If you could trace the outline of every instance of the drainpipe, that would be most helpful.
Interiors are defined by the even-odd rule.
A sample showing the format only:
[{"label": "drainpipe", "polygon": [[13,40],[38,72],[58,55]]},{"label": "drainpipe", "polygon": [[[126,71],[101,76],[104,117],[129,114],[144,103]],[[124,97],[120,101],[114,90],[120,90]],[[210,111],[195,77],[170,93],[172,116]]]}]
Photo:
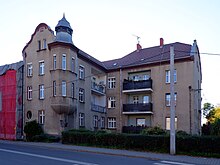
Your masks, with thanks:
[{"label": "drainpipe", "polygon": [[122,114],[123,110],[122,107],[123,109],[122,102],[122,84],[123,86],[122,77],[122,70],[120,66],[120,71],[119,72],[120,76],[120,80],[119,83],[120,81],[119,92],[120,90],[119,95],[120,99],[119,97],[120,101],[120,108],[119,113],[120,111],[119,120],[119,127],[121,130],[122,133],[122,124],[123,126],[122,119]]},{"label": "drainpipe", "polygon": [[190,85],[189,87],[189,122],[190,130],[190,134],[192,134],[192,130],[191,121],[192,120],[191,117],[191,107],[192,109],[191,105],[192,101],[191,96],[192,87]]}]

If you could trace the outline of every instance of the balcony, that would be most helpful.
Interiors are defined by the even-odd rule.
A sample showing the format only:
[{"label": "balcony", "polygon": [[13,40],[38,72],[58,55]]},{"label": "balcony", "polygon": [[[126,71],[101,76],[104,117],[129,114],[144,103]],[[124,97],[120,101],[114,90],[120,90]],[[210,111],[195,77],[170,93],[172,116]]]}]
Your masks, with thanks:
[{"label": "balcony", "polygon": [[145,80],[135,81],[131,80],[127,80],[125,79],[123,83],[123,93],[141,92],[150,91],[150,92],[154,91],[152,89],[152,79]]},{"label": "balcony", "polygon": [[75,99],[61,96],[54,96],[56,97],[52,97],[50,98],[51,102],[51,106],[54,111],[59,114],[72,114],[76,109],[76,101]]},{"label": "balcony", "polygon": [[135,104],[123,104],[123,114],[129,114],[127,115],[134,114],[153,114],[152,107],[153,107],[152,103],[139,103]]},{"label": "balcony", "polygon": [[106,108],[105,107],[94,104],[91,104],[91,110],[96,112],[105,113],[106,113]]},{"label": "balcony", "polygon": [[94,94],[101,95],[105,95],[105,88],[103,84],[98,84],[94,82],[92,82],[91,87],[91,89]]}]

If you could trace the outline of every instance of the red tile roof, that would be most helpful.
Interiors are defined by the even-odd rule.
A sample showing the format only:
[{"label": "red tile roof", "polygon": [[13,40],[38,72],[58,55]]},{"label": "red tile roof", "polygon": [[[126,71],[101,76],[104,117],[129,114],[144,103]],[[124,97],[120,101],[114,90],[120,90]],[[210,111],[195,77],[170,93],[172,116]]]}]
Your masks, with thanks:
[{"label": "red tile roof", "polygon": [[162,47],[158,46],[147,48],[142,49],[138,51],[136,50],[125,56],[121,58],[107,61],[102,62],[103,64],[108,70],[120,68],[124,68],[133,66],[137,66],[145,64],[150,64],[160,62],[168,61],[170,58],[170,46],[173,45],[174,47],[175,55],[175,59],[179,59],[188,58],[190,57],[191,47],[191,45],[182,43],[176,42],[177,43],[167,44]]}]

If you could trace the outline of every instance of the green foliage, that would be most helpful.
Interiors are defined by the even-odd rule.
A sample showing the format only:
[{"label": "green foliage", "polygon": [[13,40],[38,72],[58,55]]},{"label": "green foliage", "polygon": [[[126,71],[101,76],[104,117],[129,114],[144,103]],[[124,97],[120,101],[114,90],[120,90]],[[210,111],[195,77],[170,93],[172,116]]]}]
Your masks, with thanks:
[{"label": "green foliage", "polygon": [[32,138],[36,135],[40,135],[44,133],[42,128],[41,127],[36,121],[36,120],[28,122],[27,122],[24,128],[24,133],[25,131],[27,141],[32,141]]},{"label": "green foliage", "polygon": [[60,141],[60,137],[59,136],[55,136],[46,134],[39,134],[41,135],[37,135],[33,136],[31,140],[34,142],[59,142]]},{"label": "green foliage", "polygon": [[[85,132],[75,131],[66,131],[62,133],[62,143],[68,144],[81,145],[93,146],[113,148],[124,149],[143,151],[165,152],[169,153],[170,136],[164,135],[151,135],[129,134],[123,134],[98,132],[93,132],[89,131]],[[177,134],[176,141],[177,154],[187,154],[205,156],[210,156],[210,153],[216,157],[220,157],[220,137],[216,136],[215,137],[211,136],[192,136],[187,134],[183,131],[179,131]]]},{"label": "green foliage", "polygon": [[203,116],[206,117],[208,116],[206,115],[208,115],[210,111],[214,109],[214,105],[213,105],[210,103],[204,103],[203,106]]},{"label": "green foliage", "polygon": [[161,128],[157,126],[153,127],[148,127],[142,130],[141,133],[143,135],[166,135],[167,133],[167,131],[162,129],[163,128]]},{"label": "green foliage", "polygon": [[216,118],[218,119],[215,119],[214,123],[211,124],[211,135],[215,135],[220,136],[220,118]]},{"label": "green foliage", "polygon": [[176,132],[176,135],[179,136],[191,136],[189,134],[184,131],[180,130]]}]

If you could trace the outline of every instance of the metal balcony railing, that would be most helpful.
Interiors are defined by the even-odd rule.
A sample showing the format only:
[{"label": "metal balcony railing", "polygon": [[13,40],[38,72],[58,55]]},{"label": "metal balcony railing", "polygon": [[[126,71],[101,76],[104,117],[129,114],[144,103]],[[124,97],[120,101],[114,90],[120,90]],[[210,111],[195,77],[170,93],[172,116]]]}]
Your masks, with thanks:
[{"label": "metal balcony railing", "polygon": [[96,112],[105,113],[106,113],[106,108],[102,106],[98,105],[92,103],[91,106],[91,110]]},{"label": "metal balcony railing", "polygon": [[144,89],[148,88],[152,89],[152,79],[145,80],[135,81],[131,80],[127,80],[125,79],[123,83],[123,90],[129,90]]},{"label": "metal balcony railing", "polygon": [[135,104],[123,104],[123,112],[128,112],[132,113],[132,112],[136,113],[137,112],[141,113],[152,112],[152,106],[153,108],[152,103],[137,103]]}]

